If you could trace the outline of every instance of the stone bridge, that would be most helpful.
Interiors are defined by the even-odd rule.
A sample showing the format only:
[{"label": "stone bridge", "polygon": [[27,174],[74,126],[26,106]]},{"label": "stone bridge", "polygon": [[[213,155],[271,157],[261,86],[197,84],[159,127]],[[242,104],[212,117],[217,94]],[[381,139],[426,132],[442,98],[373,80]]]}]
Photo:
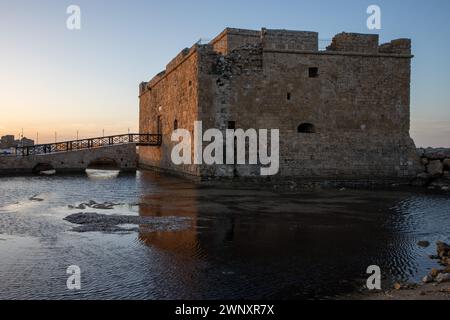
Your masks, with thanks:
[{"label": "stone bridge", "polygon": [[15,155],[11,156],[0,156],[0,174],[26,174],[54,170],[58,173],[65,172],[82,172],[89,168],[93,168],[118,169],[122,171],[134,171],[137,167],[137,159],[136,146],[160,146],[162,142],[161,134],[139,133],[137,134],[130,133],[126,134],[91,138],[37,145],[16,147]]},{"label": "stone bridge", "polygon": [[19,155],[17,156],[0,156],[0,174],[6,175],[11,174],[26,174],[37,173],[43,170],[50,170],[54,169],[58,173],[69,173],[84,172],[87,168],[105,164],[109,166],[113,166],[122,171],[134,171],[137,167],[136,143],[129,143],[127,144],[122,144],[98,147],[94,148],[52,153],[44,154],[33,154],[26,156]]}]

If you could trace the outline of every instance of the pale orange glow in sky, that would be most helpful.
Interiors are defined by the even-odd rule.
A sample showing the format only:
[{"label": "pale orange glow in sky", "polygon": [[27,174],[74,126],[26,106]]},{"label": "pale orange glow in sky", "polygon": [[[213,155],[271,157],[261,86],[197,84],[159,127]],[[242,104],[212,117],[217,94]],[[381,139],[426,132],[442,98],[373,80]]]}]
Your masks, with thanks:
[{"label": "pale orange glow in sky", "polygon": [[[0,135],[13,134],[18,138],[23,127],[25,136],[34,140],[39,132],[39,143],[54,142],[56,133],[59,141],[76,139],[78,130],[80,138],[108,135],[137,132],[139,116],[138,85],[142,81],[148,81],[185,47],[190,47],[200,38],[212,38],[226,27],[248,28],[257,30],[262,27],[318,31],[320,39],[329,39],[341,31],[370,33],[366,26],[367,4],[359,0],[349,0],[344,4],[333,0],[311,1],[288,1],[282,7],[278,1],[268,1],[262,6],[235,0],[218,10],[215,1],[170,1],[164,2],[138,1],[131,3],[125,1],[77,0],[82,12],[81,30],[67,30],[67,8],[72,2],[66,0],[56,1],[47,0],[35,1],[16,0],[0,2]],[[384,14],[383,29],[372,31],[380,35],[380,43],[403,37],[412,38],[414,58],[412,62],[411,107],[411,134],[418,146],[435,146],[450,147],[450,65],[448,57],[450,24],[446,15],[450,7],[450,2],[442,0],[432,2],[414,1],[414,10],[404,10],[403,2],[379,0]]]}]

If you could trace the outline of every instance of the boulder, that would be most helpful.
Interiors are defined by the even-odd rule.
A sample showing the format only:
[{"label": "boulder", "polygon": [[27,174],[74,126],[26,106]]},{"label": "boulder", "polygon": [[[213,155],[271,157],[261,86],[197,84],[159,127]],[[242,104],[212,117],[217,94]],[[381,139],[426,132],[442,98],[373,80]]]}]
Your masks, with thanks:
[{"label": "boulder", "polygon": [[436,269],[432,269],[429,275],[430,277],[435,278],[441,273],[442,273],[442,270]]},{"label": "boulder", "polygon": [[440,258],[448,257],[450,252],[450,245],[447,244],[443,242],[438,241],[436,245],[437,245],[437,253]]},{"label": "boulder", "polygon": [[441,273],[435,278],[436,282],[441,283],[443,283],[450,282],[450,274],[448,273]]},{"label": "boulder", "polygon": [[399,283],[395,283],[393,287],[395,290],[401,290],[402,289],[402,285]]},{"label": "boulder", "polygon": [[427,158],[421,158],[421,161],[422,165],[426,165],[424,166],[428,165],[429,161]]},{"label": "boulder", "polygon": [[439,160],[432,160],[434,161],[430,161],[430,162],[427,166],[427,170],[430,175],[434,177],[438,177],[442,175],[443,173],[443,166],[441,161]]},{"label": "boulder", "polygon": [[429,275],[425,276],[422,280],[422,282],[426,284],[434,282],[434,278]]},{"label": "boulder", "polygon": [[443,164],[444,170],[446,170],[450,171],[450,158],[446,158],[445,160],[444,158]]}]

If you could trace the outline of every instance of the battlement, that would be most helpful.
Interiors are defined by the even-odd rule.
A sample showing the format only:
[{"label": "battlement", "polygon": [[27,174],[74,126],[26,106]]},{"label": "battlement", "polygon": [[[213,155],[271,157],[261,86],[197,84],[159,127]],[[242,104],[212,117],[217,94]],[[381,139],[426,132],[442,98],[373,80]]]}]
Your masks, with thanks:
[{"label": "battlement", "polygon": [[174,58],[167,64],[165,70],[158,74],[150,81],[140,86],[140,95],[153,86],[170,73],[200,49],[204,51],[226,56],[237,50],[251,46],[259,46],[263,52],[273,51],[324,54],[364,55],[387,56],[406,58],[411,58],[411,39],[397,39],[385,44],[379,45],[379,36],[375,34],[366,34],[342,32],[334,36],[330,45],[324,50],[319,50],[319,35],[317,32],[305,31],[299,31],[279,29],[269,29],[263,28],[259,31],[255,30],[232,28],[227,28],[207,44],[203,45],[199,43],[194,44],[191,48],[185,48]]},{"label": "battlement", "polygon": [[311,51],[318,51],[318,32],[302,31],[280,30],[272,30],[263,28],[261,32],[261,38],[263,49],[268,50],[288,50]]},{"label": "battlement", "polygon": [[386,54],[411,55],[411,39],[397,39],[385,44],[379,45],[379,36],[371,34],[347,33],[343,32],[336,35],[333,39],[331,45],[327,47],[327,51],[334,52],[364,53],[367,54]]}]

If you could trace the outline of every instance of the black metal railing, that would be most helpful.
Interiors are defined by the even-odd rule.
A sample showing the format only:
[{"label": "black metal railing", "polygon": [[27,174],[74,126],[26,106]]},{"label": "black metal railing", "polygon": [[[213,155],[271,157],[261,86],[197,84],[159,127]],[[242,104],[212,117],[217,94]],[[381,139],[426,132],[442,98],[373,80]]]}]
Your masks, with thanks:
[{"label": "black metal railing", "polygon": [[31,146],[19,147],[16,148],[16,156],[22,156],[48,154],[61,152],[65,152],[104,147],[113,145],[134,143],[138,146],[160,146],[162,143],[162,138],[161,134],[122,134],[124,135],[119,135],[100,137],[77,140],[67,141],[47,144],[43,144]]}]

